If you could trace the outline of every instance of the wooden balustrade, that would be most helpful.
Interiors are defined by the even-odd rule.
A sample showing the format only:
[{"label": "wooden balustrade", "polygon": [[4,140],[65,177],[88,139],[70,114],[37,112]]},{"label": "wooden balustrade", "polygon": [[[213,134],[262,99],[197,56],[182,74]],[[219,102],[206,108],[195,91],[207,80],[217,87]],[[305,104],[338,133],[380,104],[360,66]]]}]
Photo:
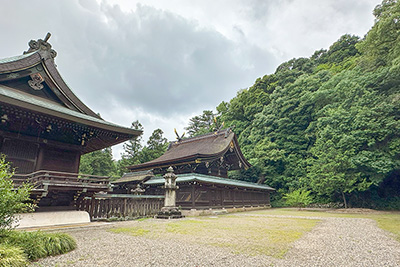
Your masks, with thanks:
[{"label": "wooden balustrade", "polygon": [[146,217],[156,215],[161,209],[164,203],[164,198],[159,196],[145,196],[123,195],[105,195],[93,198],[86,198],[77,203],[78,210],[83,210],[88,212],[92,220],[97,220],[113,218],[127,218]]},{"label": "wooden balustrade", "polygon": [[91,175],[75,173],[59,172],[53,171],[41,170],[32,173],[26,174],[14,174],[12,179],[17,186],[23,182],[27,182],[33,184],[42,181],[54,181],[66,183],[77,183],[98,184],[102,184],[104,185],[109,184],[110,177]]}]

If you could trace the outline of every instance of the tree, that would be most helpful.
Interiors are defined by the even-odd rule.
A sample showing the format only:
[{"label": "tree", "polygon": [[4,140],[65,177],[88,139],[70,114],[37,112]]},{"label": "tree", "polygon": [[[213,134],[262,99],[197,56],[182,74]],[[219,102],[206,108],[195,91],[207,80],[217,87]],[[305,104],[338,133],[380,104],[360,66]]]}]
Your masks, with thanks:
[{"label": "tree", "polygon": [[397,0],[383,0],[381,4],[374,9],[375,23],[371,30],[368,33],[364,41],[360,43],[357,47],[366,57],[370,62],[370,66],[374,69],[377,67],[389,64],[394,59],[399,57],[400,53],[400,36],[399,32],[400,26],[400,2]]},{"label": "tree", "polygon": [[159,157],[166,151],[168,144],[168,140],[164,137],[163,136],[163,131],[160,129],[155,129],[147,142],[147,146],[145,146],[142,150],[140,154],[140,159],[142,163],[145,162],[150,161]]},{"label": "tree", "polygon": [[27,201],[29,201],[30,191],[32,188],[29,184],[24,184],[19,187],[15,189],[12,179],[13,173],[5,159],[5,156],[1,156],[0,159],[0,235],[3,235],[8,230],[12,229],[14,223],[18,222],[18,218],[14,215],[17,213],[33,210],[34,206]]},{"label": "tree", "polygon": [[[143,147],[142,144],[142,138],[143,137],[139,136],[125,143],[123,147],[124,149],[124,153],[122,156],[130,160],[131,164],[136,164],[140,162],[139,158],[139,154]],[[131,128],[137,130],[143,131],[143,127],[141,123],[137,120],[132,123]]]},{"label": "tree", "polygon": [[111,148],[106,148],[104,149],[88,153],[82,156],[81,158],[79,171],[84,174],[104,176],[114,176],[116,173],[116,168],[115,163],[113,159],[112,152]]},{"label": "tree", "polygon": [[346,34],[342,36],[341,35],[340,39],[330,46],[328,52],[323,55],[320,60],[321,62],[328,63],[340,64],[344,62],[347,58],[350,58],[356,56],[359,52],[356,47],[356,45],[359,41],[361,39],[357,36]]},{"label": "tree", "polygon": [[190,137],[198,136],[199,135],[204,134],[215,131],[216,127],[216,124],[214,119],[216,115],[210,110],[204,110],[202,114],[194,117],[190,119],[188,127],[185,127],[185,130],[187,130]]},{"label": "tree", "polygon": [[[141,154],[143,147],[142,142],[142,138],[143,137],[139,136],[135,138],[126,142],[123,146],[125,152],[121,155],[121,159],[117,162],[117,165],[118,175],[122,175],[128,171],[127,167],[133,165],[141,163]],[[141,123],[137,120],[133,122],[132,121],[131,128],[133,129],[143,131],[144,129]]]}]

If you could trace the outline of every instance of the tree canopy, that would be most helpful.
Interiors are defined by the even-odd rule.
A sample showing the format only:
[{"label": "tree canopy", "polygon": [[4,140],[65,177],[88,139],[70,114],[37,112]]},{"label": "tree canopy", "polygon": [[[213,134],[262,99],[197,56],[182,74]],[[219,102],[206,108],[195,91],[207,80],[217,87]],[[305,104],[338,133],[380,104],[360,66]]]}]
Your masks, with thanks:
[{"label": "tree canopy", "polygon": [[[163,136],[164,132],[160,129],[156,129],[149,138],[146,146],[142,146],[142,139],[143,138],[139,137],[133,140],[127,142],[124,146],[124,152],[121,158],[117,163],[118,175],[122,175],[128,171],[127,167],[133,165],[143,163],[157,158],[161,156],[166,150],[168,145],[168,140]],[[131,127],[135,129],[142,130],[144,129],[138,120],[133,122]]]},{"label": "tree canopy", "polygon": [[[327,49],[318,50],[311,57],[293,59],[283,63],[272,73],[256,80],[252,87],[238,91],[237,96],[227,102],[222,102],[216,109],[218,122],[225,122],[225,127],[235,126],[235,131],[244,154],[254,167],[247,172],[231,174],[233,177],[256,181],[261,177],[268,184],[279,189],[284,193],[299,189],[310,190],[313,195],[324,201],[349,201],[354,205],[369,205],[373,207],[380,199],[383,204],[390,197],[400,208],[400,185],[398,177],[400,166],[400,135],[398,131],[400,115],[400,1],[385,0],[374,9],[375,24],[363,39],[346,33]],[[202,115],[194,117],[187,129],[195,130],[190,135],[202,133],[207,123],[200,124],[210,111],[205,111]],[[388,183],[395,187],[397,194],[387,194],[384,185]],[[193,125],[204,125],[199,128]]]},{"label": "tree canopy", "polygon": [[[143,145],[143,141],[141,136],[126,142],[123,146],[124,150],[119,161],[114,161],[111,148],[106,148],[102,150],[92,152],[81,156],[80,167],[80,173],[104,176],[119,177],[129,171],[126,167],[150,161],[161,156],[166,151],[168,144],[168,140],[163,135],[163,131],[160,129],[156,129],[149,138],[146,146]],[[139,130],[144,130],[142,124],[136,120],[131,124],[131,128]]]}]

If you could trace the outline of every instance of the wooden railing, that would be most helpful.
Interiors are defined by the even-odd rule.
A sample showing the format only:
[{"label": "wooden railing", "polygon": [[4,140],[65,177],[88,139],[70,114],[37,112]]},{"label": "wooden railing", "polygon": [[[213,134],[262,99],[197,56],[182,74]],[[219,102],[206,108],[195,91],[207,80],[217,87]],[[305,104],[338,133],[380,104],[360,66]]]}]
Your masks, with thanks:
[{"label": "wooden railing", "polygon": [[18,185],[24,182],[28,182],[29,183],[34,184],[41,181],[54,181],[66,183],[83,183],[87,184],[108,185],[109,183],[110,177],[91,175],[75,173],[60,172],[54,171],[41,170],[28,174],[14,174],[13,177],[14,184]]},{"label": "wooden railing", "polygon": [[92,220],[97,220],[115,218],[128,218],[147,217],[156,215],[161,209],[164,203],[164,196],[146,196],[124,195],[103,194],[92,198],[86,198],[77,203],[78,210],[83,210],[88,212]]}]

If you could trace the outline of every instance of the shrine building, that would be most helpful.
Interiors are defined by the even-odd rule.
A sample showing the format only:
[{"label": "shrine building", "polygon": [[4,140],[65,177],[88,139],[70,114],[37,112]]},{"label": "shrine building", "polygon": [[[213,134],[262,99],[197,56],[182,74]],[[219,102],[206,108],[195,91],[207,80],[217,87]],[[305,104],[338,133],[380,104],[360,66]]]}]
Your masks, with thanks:
[{"label": "shrine building", "polygon": [[177,177],[176,182],[179,187],[177,191],[176,205],[184,209],[226,208],[256,206],[270,206],[270,194],[274,189],[266,185],[231,179],[228,178],[228,171],[244,169],[248,169],[251,165],[244,157],[241,151],[235,134],[230,128],[203,135],[171,142],[166,152],[160,158],[141,164],[128,167],[131,172],[115,182],[115,192],[126,193],[135,192],[140,188],[144,189],[146,195],[164,195],[164,179],[156,174],[165,174],[168,167],[172,166]]},{"label": "shrine building", "polygon": [[54,60],[57,54],[48,41],[50,34],[44,39],[29,41],[29,49],[21,55],[0,60],[0,152],[6,155],[6,160],[10,162],[16,173],[13,179],[16,183],[26,181],[31,182],[35,187],[31,194],[40,207],[51,206],[71,206],[80,198],[93,195],[94,193],[112,191],[108,179],[85,175],[78,175],[80,160],[81,155],[115,145],[139,136],[141,131],[120,126],[106,121],[80,101],[63,79],[58,71]]}]

